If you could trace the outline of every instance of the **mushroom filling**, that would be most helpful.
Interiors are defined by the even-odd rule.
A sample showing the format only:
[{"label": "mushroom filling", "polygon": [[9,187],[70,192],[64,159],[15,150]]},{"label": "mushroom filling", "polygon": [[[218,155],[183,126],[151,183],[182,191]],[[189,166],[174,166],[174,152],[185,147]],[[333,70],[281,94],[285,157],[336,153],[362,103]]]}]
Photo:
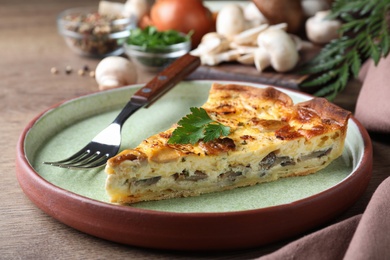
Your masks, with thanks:
[{"label": "mushroom filling", "polygon": [[272,152],[265,156],[259,164],[260,168],[260,177],[263,177],[269,169],[275,165],[277,158],[274,152]]},{"label": "mushroom filling", "polygon": [[[281,165],[283,167],[296,164],[295,160],[293,158],[286,156],[276,156],[275,152],[272,152],[265,156],[259,164],[260,168],[260,177],[266,176],[265,175],[269,169],[277,165]],[[305,155],[299,158],[298,161],[303,161],[316,158],[320,158],[327,155],[331,152],[332,148],[327,148],[329,149],[323,150],[315,151],[307,155]]]},{"label": "mushroom filling", "polygon": [[208,175],[205,173],[201,171],[195,171],[194,174],[190,175],[188,171],[184,170],[180,173],[176,173],[173,175],[172,175],[176,182],[177,181],[196,181],[208,178]]},{"label": "mushroom filling", "polygon": [[327,148],[329,149],[316,151],[308,155],[303,156],[300,158],[302,161],[311,159],[316,158],[320,158],[324,156],[329,154],[331,152],[332,148]]},{"label": "mushroom filling", "polygon": [[[271,152],[261,160],[259,164],[260,168],[260,177],[264,177],[271,168],[277,165],[279,165],[283,167],[296,164],[295,159],[287,156],[276,156],[275,152]],[[203,172],[198,170],[190,175],[188,171],[184,170],[180,173],[176,173],[172,175],[175,181],[196,181],[203,180],[208,178],[207,174]],[[244,176],[242,171],[229,170],[229,171],[223,173],[218,176],[218,181],[234,181],[238,178]],[[303,161],[322,157],[327,155],[331,152],[332,148],[327,148],[329,149],[323,150],[315,151],[307,155],[305,155],[299,158],[298,161]],[[133,182],[132,184],[137,187],[145,187],[150,186],[157,183],[161,178],[161,176],[158,176],[139,180]]]},{"label": "mushroom filling", "polygon": [[155,177],[144,179],[138,180],[133,182],[133,184],[134,186],[143,187],[149,186],[154,184],[158,182],[161,178],[161,176],[157,176]]},{"label": "mushroom filling", "polygon": [[220,174],[218,177],[219,180],[223,180],[234,181],[239,177],[242,176],[243,173],[240,171],[234,172],[236,171],[227,171],[227,172]]}]

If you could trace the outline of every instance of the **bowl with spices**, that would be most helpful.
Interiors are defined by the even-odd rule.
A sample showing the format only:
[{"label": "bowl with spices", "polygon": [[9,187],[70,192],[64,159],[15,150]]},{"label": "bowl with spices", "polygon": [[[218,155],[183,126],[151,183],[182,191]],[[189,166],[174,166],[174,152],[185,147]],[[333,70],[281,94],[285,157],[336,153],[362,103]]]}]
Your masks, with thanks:
[{"label": "bowl with spices", "polygon": [[159,31],[154,26],[149,26],[143,29],[138,28],[131,30],[131,34],[127,39],[124,46],[126,55],[139,67],[143,70],[153,72],[161,70],[178,58],[189,52],[191,48],[191,33],[186,35],[175,30]]},{"label": "bowl with spices", "polygon": [[115,15],[100,14],[96,8],[82,7],[65,10],[59,14],[57,21],[58,31],[64,38],[67,45],[75,52],[80,55],[100,58],[113,55],[119,55],[123,53],[123,44],[130,34],[130,30],[136,27],[136,21],[132,18],[127,18]]}]

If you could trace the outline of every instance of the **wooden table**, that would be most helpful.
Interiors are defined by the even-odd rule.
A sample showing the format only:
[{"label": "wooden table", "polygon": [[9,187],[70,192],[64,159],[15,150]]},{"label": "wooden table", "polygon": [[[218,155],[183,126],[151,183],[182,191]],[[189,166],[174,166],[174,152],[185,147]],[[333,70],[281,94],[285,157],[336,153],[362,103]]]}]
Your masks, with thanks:
[{"label": "wooden table", "polygon": [[[98,1],[87,0],[81,1],[38,0],[30,1],[13,0],[11,1],[3,0],[0,6],[0,143],[1,150],[0,163],[1,180],[0,185],[1,196],[0,209],[0,259],[107,259],[186,259],[190,258],[221,259],[245,259],[257,257],[276,250],[290,241],[284,241],[265,247],[231,252],[195,253],[150,250],[117,244],[93,237],[68,227],[42,212],[26,197],[20,188],[15,175],[15,147],[20,134],[25,126],[39,113],[57,102],[93,92],[98,91],[95,80],[88,76],[79,76],[76,70],[86,65],[93,69],[99,60],[90,59],[77,56],[67,48],[62,38],[58,35],[55,22],[57,14],[64,9],[84,5],[96,5]],[[372,134],[374,157],[374,169],[372,179],[367,190],[359,201],[332,223],[339,221],[363,212],[377,186],[388,176],[390,147],[389,138]],[[360,87],[359,81],[351,81],[347,89],[339,95],[335,102],[346,109],[353,110]],[[139,82],[146,82],[152,75],[144,73],[139,73]],[[66,74],[64,68],[69,65],[75,70],[72,74]],[[51,67],[57,67],[59,71],[58,75],[52,75],[50,71]]]}]

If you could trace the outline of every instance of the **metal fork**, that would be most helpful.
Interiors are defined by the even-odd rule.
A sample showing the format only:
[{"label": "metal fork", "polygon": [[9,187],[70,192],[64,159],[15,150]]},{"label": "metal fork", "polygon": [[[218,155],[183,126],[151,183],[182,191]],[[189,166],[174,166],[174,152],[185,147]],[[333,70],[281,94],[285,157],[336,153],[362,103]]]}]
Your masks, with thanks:
[{"label": "metal fork", "polygon": [[117,154],[119,150],[121,142],[121,130],[122,126],[129,117],[140,108],[149,106],[193,71],[200,65],[200,58],[186,54],[178,59],[157,75],[143,87],[137,91],[110,125],[94,137],[90,143],[70,157],[66,159],[54,162],[44,162],[44,164],[65,168],[78,169],[86,169],[99,167],[104,165],[108,159]]}]

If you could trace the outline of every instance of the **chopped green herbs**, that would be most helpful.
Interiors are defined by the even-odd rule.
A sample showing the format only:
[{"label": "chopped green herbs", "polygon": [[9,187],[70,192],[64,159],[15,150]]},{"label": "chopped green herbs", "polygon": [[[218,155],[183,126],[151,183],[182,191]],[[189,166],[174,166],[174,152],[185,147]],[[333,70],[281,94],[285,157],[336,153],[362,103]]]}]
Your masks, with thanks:
[{"label": "chopped green herbs", "polygon": [[209,142],[222,136],[227,136],[230,132],[230,127],[224,125],[211,119],[205,110],[202,108],[191,107],[190,109],[191,113],[182,118],[178,123],[179,126],[173,131],[172,135],[168,141],[169,144],[194,144],[200,140],[202,140],[205,142]]},{"label": "chopped green herbs", "polygon": [[127,43],[133,45],[141,46],[145,48],[158,48],[184,42],[189,41],[191,37],[191,33],[184,35],[179,32],[174,30],[159,31],[155,28],[157,27],[149,26],[143,29],[137,28],[131,31],[131,33],[127,40]]}]

